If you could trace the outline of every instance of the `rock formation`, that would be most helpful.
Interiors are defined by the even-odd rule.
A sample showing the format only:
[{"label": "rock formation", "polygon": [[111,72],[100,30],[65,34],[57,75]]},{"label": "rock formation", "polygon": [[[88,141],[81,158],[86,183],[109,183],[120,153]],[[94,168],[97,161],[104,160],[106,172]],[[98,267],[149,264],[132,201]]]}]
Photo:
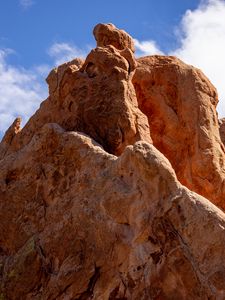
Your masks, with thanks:
[{"label": "rock formation", "polygon": [[97,44],[98,47],[106,47],[111,45],[120,50],[126,49],[127,48],[131,50],[133,52],[135,52],[134,42],[130,35],[128,35],[125,31],[117,29],[113,24],[99,24],[97,25],[96,25],[93,31]]},{"label": "rock formation", "polygon": [[[86,133],[102,145],[105,150],[113,154],[120,155],[127,145],[132,144],[140,140],[144,140],[151,143],[152,141],[150,135],[147,117],[139,110],[134,88],[131,80],[136,66],[136,61],[130,48],[124,48],[118,43],[118,50],[114,46],[108,45],[104,47],[98,47],[90,52],[85,61],[76,59],[53,70],[49,75],[47,79],[49,86],[49,98],[43,102],[40,108],[30,120],[23,129],[13,140],[7,153],[20,149],[29,142],[35,133],[46,123],[56,123],[62,126],[66,130],[74,130]],[[100,28],[105,26],[101,24],[95,27],[99,30],[95,33],[100,35],[99,43],[101,44],[102,35],[99,34]],[[123,31],[120,39],[127,36],[129,42],[131,38]],[[113,25],[109,25],[110,30]],[[116,34],[119,31],[115,29]]]},{"label": "rock formation", "polygon": [[204,196],[225,210],[225,149],[220,137],[218,120],[216,110],[218,99],[216,90],[200,70],[186,64],[174,57],[154,56],[141,58],[138,61],[138,66],[133,81],[136,91],[140,109],[148,116],[153,142],[156,148],[168,158],[174,169],[180,182],[192,190]]},{"label": "rock formation", "polygon": [[6,133],[0,146],[0,300],[55,300],[76,300],[93,299],[98,300],[163,299],[225,299],[225,216],[222,210],[225,206],[224,189],[224,167],[223,122],[217,120],[216,109],[217,96],[215,89],[200,71],[183,63],[174,57],[155,56],[135,59],[133,41],[129,35],[110,24],[98,24],[94,30],[97,46],[87,57],[85,61],[75,59],[56,68],[48,75],[49,96],[21,130],[20,119],[16,120]]}]

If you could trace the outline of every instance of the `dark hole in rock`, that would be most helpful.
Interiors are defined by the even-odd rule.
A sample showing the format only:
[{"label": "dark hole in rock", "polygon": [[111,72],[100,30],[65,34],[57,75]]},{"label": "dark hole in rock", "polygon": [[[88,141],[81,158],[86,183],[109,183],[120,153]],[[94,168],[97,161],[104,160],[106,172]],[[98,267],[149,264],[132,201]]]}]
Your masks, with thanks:
[{"label": "dark hole in rock", "polygon": [[89,78],[93,78],[97,76],[98,70],[97,72],[97,67],[93,64],[95,63],[89,62],[86,67],[85,70],[88,75]]},{"label": "dark hole in rock", "polygon": [[69,104],[68,109],[71,113],[71,107],[72,109],[73,102],[71,101]]},{"label": "dark hole in rock", "polygon": [[154,263],[157,264],[160,260],[161,257],[163,253],[162,251],[158,251],[150,254],[152,258]]},{"label": "dark hole in rock", "polygon": [[16,180],[17,178],[17,173],[14,169],[14,171],[9,171],[6,176],[5,181],[6,185],[7,185],[11,182]]}]

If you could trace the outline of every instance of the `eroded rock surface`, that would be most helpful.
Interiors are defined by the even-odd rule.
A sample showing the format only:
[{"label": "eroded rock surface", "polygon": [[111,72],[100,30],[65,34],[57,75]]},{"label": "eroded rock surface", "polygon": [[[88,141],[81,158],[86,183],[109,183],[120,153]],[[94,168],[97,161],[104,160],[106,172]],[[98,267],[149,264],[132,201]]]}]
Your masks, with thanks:
[{"label": "eroded rock surface", "polygon": [[129,35],[110,24],[99,24],[93,29],[98,47],[91,51],[85,60],[75,59],[52,70],[47,79],[49,87],[49,96],[21,131],[20,118],[16,119],[6,133],[0,145],[0,300],[83,300],[87,299],[106,300],[148,300],[225,299],[225,214],[208,200],[215,202],[220,208],[224,208],[224,163],[223,120],[219,124],[216,113],[217,95],[215,89],[200,71],[183,63],[174,57],[157,56],[135,59],[133,41]]},{"label": "eroded rock surface", "polygon": [[34,136],[31,142],[16,154],[9,155],[5,160],[0,162],[1,173],[0,178],[0,204],[1,290],[1,295],[7,299],[143,299],[223,299],[225,295],[224,287],[225,269],[225,227],[224,214],[207,200],[189,191],[180,185],[168,160],[150,144],[141,142],[127,148],[119,158],[107,153],[92,140],[84,135],[73,132],[66,132],[56,124],[44,125],[39,134]]},{"label": "eroded rock surface", "polygon": [[222,141],[225,147],[225,118],[224,118],[219,120],[220,130],[220,136]]},{"label": "eroded rock surface", "polygon": [[148,116],[153,142],[156,148],[160,150],[170,161],[176,173],[179,180],[186,186],[192,190],[206,197],[225,210],[225,149],[220,137],[218,120],[216,110],[218,99],[216,90],[200,70],[186,64],[174,57],[156,56],[151,56],[138,59],[138,64],[133,81],[136,91],[140,109]]},{"label": "eroded rock surface", "polygon": [[12,124],[8,129],[4,135],[1,142],[0,143],[0,159],[4,157],[8,150],[10,148],[15,137],[21,130],[21,118],[19,117],[17,118],[16,118]]},{"label": "eroded rock surface", "polygon": [[125,32],[124,30],[120,30],[116,28],[113,24],[100,24],[96,25],[93,31],[97,44],[98,47],[105,47],[111,45],[120,50],[126,49],[127,48],[131,50],[133,52],[135,51],[134,42],[130,35]]},{"label": "eroded rock surface", "polygon": [[[54,122],[59,124],[66,130],[74,130],[84,132],[93,138],[102,145],[105,150],[116,155],[120,155],[126,146],[134,143],[140,140],[144,140],[151,143],[150,131],[147,117],[139,110],[134,88],[131,80],[136,66],[136,61],[130,48],[125,48],[120,50],[111,45],[103,47],[98,47],[91,51],[84,62],[80,60],[76,59],[53,70],[49,75],[47,79],[50,95],[48,99],[42,103],[40,108],[13,141],[11,146],[8,152],[18,150],[29,142],[37,130],[47,123]],[[99,40],[97,39],[101,44],[102,33]],[[113,40],[116,40],[117,34]],[[121,36],[118,36],[120,42]],[[122,35],[129,36],[122,33]]]}]

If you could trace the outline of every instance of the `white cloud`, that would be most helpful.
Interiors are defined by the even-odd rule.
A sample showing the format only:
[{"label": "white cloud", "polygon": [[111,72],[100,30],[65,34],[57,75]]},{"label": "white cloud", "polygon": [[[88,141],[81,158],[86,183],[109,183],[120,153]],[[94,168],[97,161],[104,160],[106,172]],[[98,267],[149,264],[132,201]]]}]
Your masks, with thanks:
[{"label": "white cloud", "polygon": [[54,43],[50,48],[48,51],[48,54],[53,58],[56,65],[59,65],[67,61],[69,61],[75,58],[84,58],[87,54],[87,52],[86,51],[81,49],[74,45],[67,43]]},{"label": "white cloud", "polygon": [[225,1],[219,0],[209,0],[207,1],[202,1],[199,7],[193,11],[188,10],[183,17],[179,31],[181,39],[181,46],[171,54],[176,55],[187,63],[191,64],[201,69],[216,87],[219,94],[219,100],[218,111],[220,116],[225,116],[225,41]]},{"label": "white cloud", "polygon": [[32,0],[20,0],[19,2],[22,8],[26,10],[27,9],[28,9],[36,3]]},{"label": "white cloud", "polygon": [[134,39],[135,46],[136,50],[136,56],[142,56],[153,55],[157,54],[162,55],[163,53],[159,48],[156,42],[152,40],[146,41],[140,41],[136,39]]},{"label": "white cloud", "polygon": [[82,50],[75,46],[67,43],[54,43],[48,51],[49,56],[52,58],[53,62],[51,65],[45,64],[35,66],[28,70],[21,67],[16,67],[7,63],[7,56],[15,52],[10,49],[0,49],[0,139],[3,134],[12,123],[16,117],[21,116],[24,124],[26,123],[29,118],[39,106],[41,101],[47,97],[47,87],[45,80],[49,72],[55,65],[59,65],[76,57],[85,57],[88,50]]},{"label": "white cloud", "polygon": [[21,67],[16,67],[7,63],[7,56],[15,52],[10,49],[0,49],[0,139],[2,135],[12,123],[16,117],[21,116],[24,124],[26,123],[29,118],[39,106],[41,101],[47,97],[47,86],[45,83],[45,79],[50,71],[55,65],[59,65],[76,57],[86,57],[86,51],[82,50],[75,46],[67,43],[54,43],[48,51],[49,56],[53,59],[52,65],[44,64],[35,66],[28,70]]},{"label": "white cloud", "polygon": [[32,68],[33,72],[39,76],[41,76],[43,79],[43,81],[45,77],[46,79],[48,75],[51,70],[54,66],[51,66],[47,64],[40,64],[42,65],[38,65]]},{"label": "white cloud", "polygon": [[41,100],[45,98],[47,94],[47,87],[38,75],[38,74],[20,67],[15,67],[7,63],[7,55],[12,51],[4,50],[0,50],[0,136],[8,128],[16,117],[21,116],[24,124],[39,106]]}]

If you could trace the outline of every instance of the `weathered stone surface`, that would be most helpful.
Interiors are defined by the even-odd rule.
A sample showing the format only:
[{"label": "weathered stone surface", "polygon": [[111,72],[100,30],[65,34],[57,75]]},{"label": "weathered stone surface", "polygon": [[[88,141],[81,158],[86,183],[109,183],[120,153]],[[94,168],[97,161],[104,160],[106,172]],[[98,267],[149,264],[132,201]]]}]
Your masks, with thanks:
[{"label": "weathered stone surface", "polygon": [[225,149],[220,138],[218,120],[216,112],[217,96],[217,92],[213,86],[200,70],[186,64],[174,57],[155,56],[140,58],[138,61],[138,66],[133,81],[136,91],[140,109],[148,116],[153,142],[156,148],[160,150],[170,161],[176,173],[179,180],[186,186],[192,190],[206,197],[220,207],[225,209]]},{"label": "weathered stone surface", "polygon": [[120,30],[116,28],[113,24],[103,24],[99,23],[101,24],[96,25],[93,31],[97,44],[98,47],[105,47],[111,45],[120,50],[126,49],[127,48],[131,50],[133,52],[135,51],[134,42],[130,35],[123,30]]},{"label": "weathered stone surface", "polygon": [[223,143],[225,146],[225,118],[219,120],[220,130],[220,136]]},{"label": "weathered stone surface", "polygon": [[[224,209],[224,164],[223,119],[219,124],[215,110],[217,95],[215,89],[199,70],[184,64],[176,58],[155,56],[135,60],[133,53],[133,42],[129,35],[109,24],[99,24],[94,31],[98,47],[90,52],[85,61],[75,59],[54,69],[47,78],[50,94],[24,128],[20,130],[20,119],[15,120],[5,135],[0,146],[0,300],[83,300],[87,299],[114,300],[214,299],[225,300],[225,214],[209,201],[193,191],[206,196],[220,207]],[[151,128],[150,136],[148,120]]]},{"label": "weathered stone surface", "polygon": [[150,144],[141,142],[127,148],[119,158],[107,153],[92,140],[84,135],[73,132],[66,132],[56,124],[48,124],[36,135],[28,145],[19,151],[8,156],[0,162],[0,230],[1,296],[10,299],[133,299],[221,299],[225,297],[224,283],[225,273],[225,215],[208,201],[180,185],[168,160]]},{"label": "weathered stone surface", "polygon": [[3,137],[1,142],[0,143],[0,160],[4,157],[8,150],[10,148],[14,138],[16,135],[16,134],[20,132],[21,128],[21,118],[19,117],[17,118],[16,118],[12,124],[8,129]]},{"label": "weathered stone surface", "polygon": [[84,132],[93,138],[102,145],[104,149],[113,154],[120,155],[127,145],[132,144],[140,140],[151,142],[148,120],[146,116],[139,110],[134,88],[131,80],[136,66],[136,62],[131,50],[127,48],[122,50],[117,50],[114,46],[103,47],[99,47],[91,51],[84,62],[77,60],[67,63],[53,70],[49,75],[47,79],[50,95],[48,99],[42,103],[40,108],[13,141],[11,146],[7,153],[20,149],[29,142],[37,130],[41,128],[44,124],[53,122],[57,123],[67,130],[74,130]]}]

